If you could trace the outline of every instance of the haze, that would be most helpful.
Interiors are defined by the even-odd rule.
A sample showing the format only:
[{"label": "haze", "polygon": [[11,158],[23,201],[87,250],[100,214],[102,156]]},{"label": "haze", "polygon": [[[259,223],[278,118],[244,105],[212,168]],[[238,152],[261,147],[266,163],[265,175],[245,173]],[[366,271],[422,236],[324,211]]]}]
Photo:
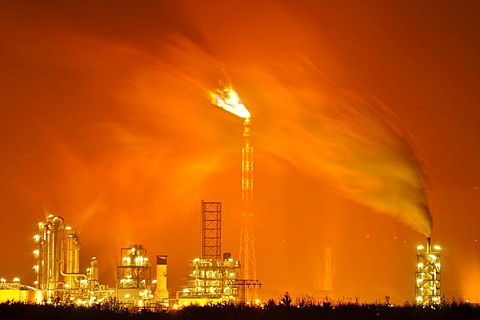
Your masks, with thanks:
[{"label": "haze", "polygon": [[121,247],[142,243],[150,255],[168,254],[170,291],[181,290],[189,261],[200,254],[200,201],[221,201],[223,205],[223,250],[238,258],[239,242],[242,120],[210,104],[209,91],[231,83],[252,115],[252,141],[255,151],[255,227],[258,277],[262,283],[261,296],[277,298],[286,290],[297,296],[316,293],[324,288],[325,247],[332,247],[334,273],[333,286],[335,299],[383,300],[387,294],[395,304],[413,299],[416,245],[425,241],[433,217],[432,240],[443,247],[442,288],[446,298],[462,298],[480,302],[480,293],[474,284],[480,282],[479,217],[480,110],[478,88],[480,69],[479,4],[473,0],[460,3],[392,3],[374,0],[357,4],[346,1],[284,1],[84,1],[78,2],[46,1],[5,1],[0,4],[0,106],[1,110],[0,203],[2,219],[0,276],[7,278],[20,277],[24,283],[33,283],[33,238],[37,224],[50,212],[61,216],[77,231],[82,241],[81,266],[84,270],[93,255],[99,260],[101,282],[113,286]]}]

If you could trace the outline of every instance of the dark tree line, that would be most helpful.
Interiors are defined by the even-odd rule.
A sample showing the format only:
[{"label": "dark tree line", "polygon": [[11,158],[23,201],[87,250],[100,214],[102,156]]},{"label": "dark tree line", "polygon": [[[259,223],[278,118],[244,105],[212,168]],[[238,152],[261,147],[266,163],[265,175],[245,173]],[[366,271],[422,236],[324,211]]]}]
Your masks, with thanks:
[{"label": "dark tree line", "polygon": [[276,304],[273,300],[266,304],[264,308],[254,307],[246,305],[233,305],[229,304],[203,307],[197,306],[191,306],[176,310],[153,311],[149,310],[138,310],[134,312],[109,306],[100,306],[89,307],[42,305],[15,303],[6,303],[0,304],[0,319],[14,320],[18,319],[45,320],[58,320],[69,319],[80,320],[87,319],[118,320],[149,319],[168,320],[254,320],[258,319],[273,320],[301,319],[330,320],[416,320],[423,319],[427,320],[474,319],[480,319],[480,306],[471,304],[459,303],[444,304],[436,308],[423,308],[415,306],[409,306],[393,307],[388,305],[364,304],[342,304],[333,306],[327,303],[319,304],[293,305],[291,300],[287,299]]}]

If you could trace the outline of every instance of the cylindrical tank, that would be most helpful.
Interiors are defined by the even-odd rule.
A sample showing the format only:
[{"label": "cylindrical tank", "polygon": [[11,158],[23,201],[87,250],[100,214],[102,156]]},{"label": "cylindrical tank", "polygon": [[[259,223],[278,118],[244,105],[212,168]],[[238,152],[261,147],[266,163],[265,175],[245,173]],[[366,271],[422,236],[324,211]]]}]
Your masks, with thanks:
[{"label": "cylindrical tank", "polygon": [[64,280],[67,287],[72,289],[74,288],[78,288],[79,284],[74,275],[79,273],[79,262],[80,242],[73,229],[67,226],[65,229],[66,236],[65,241],[65,260],[64,267],[62,271],[66,273]]},{"label": "cylindrical tank", "polygon": [[47,249],[49,261],[49,271],[48,269],[49,276],[48,283],[49,281],[48,289],[58,289],[60,282],[60,272],[62,271],[63,249],[64,225],[63,220],[61,217],[50,215],[47,233],[48,233]]},{"label": "cylindrical tank", "polygon": [[165,255],[158,255],[156,256],[157,260],[156,275],[157,285],[155,295],[159,298],[163,300],[163,299],[167,299],[169,298],[169,294],[167,286],[167,256]]},{"label": "cylindrical tank", "polygon": [[92,257],[91,261],[90,262],[90,266],[88,269],[87,278],[88,282],[89,290],[93,290],[99,285],[98,276],[99,273],[98,264],[96,257]]}]

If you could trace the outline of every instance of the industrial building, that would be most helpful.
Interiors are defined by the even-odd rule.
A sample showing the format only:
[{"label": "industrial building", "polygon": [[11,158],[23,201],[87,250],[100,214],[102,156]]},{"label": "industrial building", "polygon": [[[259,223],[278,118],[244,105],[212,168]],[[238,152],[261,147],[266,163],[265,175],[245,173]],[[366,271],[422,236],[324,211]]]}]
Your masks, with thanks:
[{"label": "industrial building", "polygon": [[[14,296],[19,295],[18,301],[44,303],[63,303],[89,306],[114,301],[123,307],[131,309],[136,308],[163,308],[168,306],[167,273],[167,256],[157,256],[157,278],[152,280],[151,268],[147,255],[147,250],[140,245],[135,245],[125,248],[121,248],[119,265],[117,267],[117,282],[115,288],[100,284],[98,276],[99,272],[97,259],[93,257],[85,273],[80,273],[80,251],[81,243],[73,228],[65,225],[63,218],[50,214],[45,221],[38,224],[38,234],[34,236],[35,249],[33,253],[35,261],[34,270],[35,277],[34,288],[22,286],[18,283],[8,284],[4,282],[0,289],[0,298],[5,295]],[[32,299],[32,294],[25,291],[34,292]]]},{"label": "industrial building", "polygon": [[50,214],[45,221],[38,224],[38,234],[34,236],[35,249],[33,253],[35,261],[34,270],[36,280],[34,284],[37,291],[37,302],[45,302],[49,303],[62,302],[66,302],[87,305],[100,302],[110,298],[113,291],[108,289],[108,287],[100,285],[98,281],[98,261],[93,257],[86,273],[80,273],[80,263],[79,259],[80,247],[80,241],[74,230],[70,227],[65,225],[63,218]]},{"label": "industrial building", "polygon": [[239,262],[231,259],[230,254],[226,253],[223,260],[203,259],[195,259],[189,262],[187,277],[187,285],[180,293],[178,297],[178,304],[182,306],[194,304],[202,306],[207,304],[228,303],[236,303],[238,300],[238,278]]},{"label": "industrial building", "polygon": [[416,273],[415,296],[416,304],[422,306],[426,306],[437,305],[441,303],[441,278],[440,247],[436,245],[431,248],[431,239],[427,237],[427,244],[425,248],[423,245],[417,246],[417,266]]},{"label": "industrial building", "polygon": [[221,254],[221,202],[208,202],[202,201],[202,245],[201,258],[197,258],[190,261],[187,273],[187,285],[183,290],[177,293],[178,304],[182,306],[193,304],[202,306],[208,304],[224,303],[227,302],[233,303],[238,302],[239,296],[238,290],[240,263],[232,259],[230,253],[224,253],[222,259]]},{"label": "industrial building", "polygon": [[167,287],[167,256],[157,256],[157,278],[152,281],[152,271],[147,254],[147,250],[141,245],[131,245],[133,246],[121,249],[121,258],[120,263],[117,267],[117,279],[116,298],[118,304],[128,309],[143,308],[155,309],[168,307],[168,301],[169,295]]},{"label": "industrial building", "polygon": [[35,303],[37,299],[37,290],[33,287],[21,284],[20,279],[16,278],[13,279],[13,282],[9,282],[4,278],[0,278],[0,303],[8,301],[17,302],[31,303]]}]

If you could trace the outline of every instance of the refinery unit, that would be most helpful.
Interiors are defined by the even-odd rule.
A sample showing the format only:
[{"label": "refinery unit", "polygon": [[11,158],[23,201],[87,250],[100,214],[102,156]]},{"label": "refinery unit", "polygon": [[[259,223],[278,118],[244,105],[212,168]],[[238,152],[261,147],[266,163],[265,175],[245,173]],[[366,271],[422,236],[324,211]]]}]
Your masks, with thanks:
[{"label": "refinery unit", "polygon": [[33,252],[35,263],[33,269],[35,277],[34,286],[23,286],[16,277],[11,284],[2,278],[0,284],[0,301],[18,301],[30,303],[57,303],[89,306],[97,304],[114,303],[122,308],[134,310],[139,308],[164,309],[177,302],[183,306],[192,304],[201,305],[226,302],[234,303],[239,301],[239,277],[240,262],[233,260],[230,253],[221,254],[221,202],[202,202],[202,257],[191,260],[188,267],[185,288],[176,294],[176,299],[170,299],[167,283],[167,255],[156,255],[156,277],[152,278],[152,269],[145,247],[137,244],[120,249],[120,259],[117,267],[115,289],[99,283],[99,271],[97,258],[93,257],[85,273],[80,272],[80,253],[81,243],[73,228],[66,226],[62,217],[49,215],[44,222],[38,223],[38,233],[34,237],[35,248]]},{"label": "refinery unit", "polygon": [[147,250],[140,245],[132,245],[126,248],[121,248],[119,265],[117,267],[116,287],[114,289],[100,283],[98,277],[99,272],[97,259],[93,257],[85,273],[80,273],[80,240],[72,228],[64,224],[64,219],[58,216],[49,215],[46,220],[38,225],[39,233],[34,236],[35,249],[34,254],[35,264],[33,268],[35,276],[34,288],[29,289],[30,294],[26,297],[18,300],[26,302],[47,303],[63,303],[89,306],[96,304],[110,303],[114,301],[120,306],[128,309],[141,308],[164,308],[168,306],[169,298],[167,287],[167,257],[162,255],[157,256],[157,278],[152,281],[151,268],[147,255]]},{"label": "refinery unit", "polygon": [[[202,202],[202,246],[201,257],[189,261],[185,287],[171,297],[167,287],[167,255],[156,255],[156,276],[152,277],[152,269],[145,247],[137,244],[120,249],[120,259],[117,267],[115,289],[100,283],[98,276],[98,262],[95,256],[91,259],[85,273],[80,273],[80,240],[72,227],[65,226],[63,218],[49,214],[45,222],[38,223],[38,234],[34,236],[34,256],[35,264],[33,269],[35,277],[34,286],[23,285],[17,277],[10,282],[3,278],[0,279],[0,302],[15,301],[30,303],[58,303],[88,306],[99,304],[114,303],[123,308],[133,310],[144,308],[153,309],[164,309],[175,305],[184,306],[193,304],[201,306],[220,303],[253,303],[246,298],[247,287],[262,286],[258,281],[250,281],[240,278],[241,263],[233,259],[230,253],[221,251],[221,202]],[[415,279],[415,303],[420,306],[440,305],[441,301],[441,281],[440,246],[432,246],[429,237],[426,246],[417,246],[417,261]],[[328,286],[331,290],[331,277]]]},{"label": "refinery unit", "polygon": [[121,259],[120,263],[117,267],[117,286],[115,294],[116,300],[118,304],[128,309],[135,308],[151,308],[155,309],[168,307],[169,294],[167,288],[167,256],[161,255],[156,255],[157,261],[156,279],[152,280],[151,268],[147,254],[147,250],[141,245],[131,245],[133,246],[121,249]]},{"label": "refinery unit", "polygon": [[227,302],[234,303],[239,301],[238,282],[240,265],[239,261],[234,261],[229,253],[224,253],[221,259],[221,228],[222,214],[220,202],[208,202],[202,201],[202,235],[201,258],[192,259],[189,264],[187,274],[187,286],[177,294],[178,304],[182,306],[191,304],[204,305],[211,303],[223,303]]},{"label": "refinery unit", "polygon": [[91,259],[90,266],[85,273],[80,273],[80,261],[79,257],[80,251],[80,241],[74,230],[70,226],[65,226],[63,218],[49,214],[46,221],[39,223],[38,228],[39,233],[34,236],[35,249],[34,254],[35,264],[33,268],[36,280],[33,282],[37,291],[35,300],[38,302],[70,302],[78,304],[91,304],[96,301],[101,302],[110,297],[112,292],[108,287],[100,285],[98,281],[98,263],[95,257]]},{"label": "refinery unit", "polygon": [[438,305],[441,303],[441,272],[440,253],[441,247],[437,245],[433,246],[433,251],[431,245],[431,239],[427,238],[426,248],[422,245],[418,246],[416,275],[415,298],[416,303],[421,306]]}]

